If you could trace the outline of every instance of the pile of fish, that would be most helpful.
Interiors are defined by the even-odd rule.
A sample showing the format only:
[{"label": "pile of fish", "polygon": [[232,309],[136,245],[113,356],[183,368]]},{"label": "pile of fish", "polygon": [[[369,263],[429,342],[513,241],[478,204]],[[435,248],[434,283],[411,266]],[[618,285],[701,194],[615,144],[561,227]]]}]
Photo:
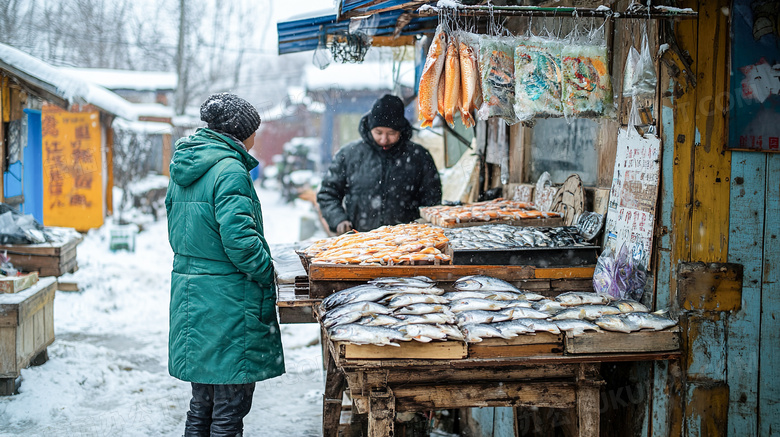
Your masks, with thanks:
[{"label": "pile of fish", "polygon": [[442,226],[472,222],[485,222],[506,220],[510,221],[525,219],[559,217],[560,214],[553,212],[544,212],[536,210],[532,203],[513,201],[500,198],[494,200],[454,206],[440,205],[420,208],[421,217],[431,223]]},{"label": "pile of fish", "polygon": [[396,265],[426,263],[449,263],[452,259],[441,251],[447,246],[447,238],[444,234],[442,229],[424,224],[413,223],[391,226],[385,226],[363,233],[356,232],[318,241],[307,248],[304,252],[306,256],[310,258],[312,263],[353,264],[368,265]]},{"label": "pile of fish", "polygon": [[658,314],[653,314],[641,303],[629,300],[613,301],[609,296],[588,292],[568,292],[550,300],[537,293],[521,291],[506,281],[486,276],[476,275],[461,278],[454,282],[452,292],[446,292],[427,277],[399,278],[382,278],[335,293],[321,301],[322,322],[332,340],[363,344],[399,346],[399,341],[412,341],[453,340],[471,342],[479,342],[489,337],[507,338],[539,332],[558,334],[567,331],[576,336],[590,330],[594,331],[607,330],[627,333],[644,329],[660,330],[676,325],[674,321]]},{"label": "pile of fish", "polygon": [[445,229],[444,233],[448,238],[451,249],[458,250],[512,249],[519,248],[593,246],[579,234],[577,227],[572,226],[566,227],[520,227],[498,224],[458,228]]}]

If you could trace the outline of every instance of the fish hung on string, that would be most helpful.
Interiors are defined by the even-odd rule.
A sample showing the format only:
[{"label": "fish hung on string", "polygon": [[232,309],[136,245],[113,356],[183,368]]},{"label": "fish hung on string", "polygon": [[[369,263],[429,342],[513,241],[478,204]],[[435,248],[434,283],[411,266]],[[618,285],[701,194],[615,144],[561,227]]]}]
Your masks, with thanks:
[{"label": "fish hung on string", "polygon": [[567,46],[562,49],[561,57],[563,82],[562,84],[564,117],[602,117],[611,115],[613,103],[611,82],[609,74],[607,48],[601,45],[580,45],[578,46]]},{"label": "fish hung on string", "polygon": [[515,91],[514,62],[514,38],[483,35],[480,39],[480,59],[481,81],[483,97],[483,103],[478,112],[479,118],[483,120],[494,116],[503,118],[507,123],[513,124],[518,121],[514,113]]},{"label": "fish hung on string", "polygon": [[439,25],[429,48],[419,84],[418,103],[418,109],[419,117],[422,122],[421,127],[431,127],[437,113],[444,109],[444,96],[445,92],[443,78],[443,73],[447,49],[447,35],[442,25]]},{"label": "fish hung on string", "polygon": [[562,101],[561,42],[536,37],[533,37],[529,39],[520,39],[514,52],[515,80],[515,98],[514,109],[518,120],[526,120],[537,116],[546,117],[563,115]]},{"label": "fish hung on string", "polygon": [[462,120],[465,127],[473,127],[475,123],[472,113],[478,109],[482,102],[482,94],[480,80],[480,76],[478,55],[479,51],[478,40],[478,35],[467,32],[456,32],[455,35],[458,41],[458,46],[460,65],[460,91],[461,103],[459,108]]}]

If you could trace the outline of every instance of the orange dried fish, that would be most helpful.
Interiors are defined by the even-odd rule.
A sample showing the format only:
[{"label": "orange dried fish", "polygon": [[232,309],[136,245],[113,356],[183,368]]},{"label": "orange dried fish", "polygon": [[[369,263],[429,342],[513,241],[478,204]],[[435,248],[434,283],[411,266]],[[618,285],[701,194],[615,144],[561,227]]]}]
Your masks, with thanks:
[{"label": "orange dried fish", "polygon": [[460,88],[461,84],[460,69],[460,61],[457,43],[454,38],[450,38],[447,50],[445,67],[444,71],[445,77],[445,100],[444,105],[445,112],[444,116],[446,121],[450,126],[454,126],[453,114],[460,109],[459,101],[461,97]]},{"label": "orange dried fish", "polygon": [[440,81],[440,77],[444,68],[447,47],[446,42],[446,35],[440,27],[435,34],[431,45],[429,49],[421,77],[419,86],[418,105],[419,118],[422,122],[421,128],[430,127],[435,118],[438,107],[438,89]]},{"label": "orange dried fish", "polygon": [[461,114],[463,122],[466,127],[472,127],[475,123],[471,114],[472,110],[477,108],[473,106],[475,103],[479,79],[478,64],[477,57],[474,52],[473,48],[461,41],[459,44],[459,54],[461,82]]}]

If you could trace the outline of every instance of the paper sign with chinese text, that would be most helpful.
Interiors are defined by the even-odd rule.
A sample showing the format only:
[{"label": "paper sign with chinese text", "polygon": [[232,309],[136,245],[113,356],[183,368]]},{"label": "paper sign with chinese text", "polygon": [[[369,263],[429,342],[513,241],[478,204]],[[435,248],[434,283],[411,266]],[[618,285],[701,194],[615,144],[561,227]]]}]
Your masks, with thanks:
[{"label": "paper sign with chinese text", "polygon": [[625,245],[644,267],[648,267],[651,255],[655,213],[658,191],[660,167],[659,158],[661,144],[659,139],[652,135],[642,136],[630,126],[629,130],[621,129],[619,133],[615,165],[605,228],[607,237],[604,248],[613,248],[616,254]]},{"label": "paper sign with chinese text", "polygon": [[44,225],[49,226],[72,227],[82,232],[103,225],[103,206],[101,140],[99,112],[71,113],[49,105],[45,105],[42,112],[42,147],[44,193],[43,198],[43,209]]}]

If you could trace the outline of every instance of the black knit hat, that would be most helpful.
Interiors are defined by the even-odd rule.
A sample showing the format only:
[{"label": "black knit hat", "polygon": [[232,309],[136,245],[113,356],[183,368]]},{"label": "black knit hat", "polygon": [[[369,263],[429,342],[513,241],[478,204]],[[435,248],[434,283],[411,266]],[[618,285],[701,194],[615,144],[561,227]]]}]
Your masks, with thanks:
[{"label": "black knit hat", "polygon": [[250,103],[234,94],[228,93],[218,93],[209,96],[201,106],[200,111],[201,120],[207,123],[209,129],[232,135],[239,140],[243,141],[250,137],[257,129],[261,122],[260,116],[254,107]]},{"label": "black knit hat", "polygon": [[368,115],[368,128],[372,129],[376,127],[387,127],[400,131],[409,124],[404,115],[404,105],[402,101],[399,97],[387,94],[375,101],[371,111]]}]

